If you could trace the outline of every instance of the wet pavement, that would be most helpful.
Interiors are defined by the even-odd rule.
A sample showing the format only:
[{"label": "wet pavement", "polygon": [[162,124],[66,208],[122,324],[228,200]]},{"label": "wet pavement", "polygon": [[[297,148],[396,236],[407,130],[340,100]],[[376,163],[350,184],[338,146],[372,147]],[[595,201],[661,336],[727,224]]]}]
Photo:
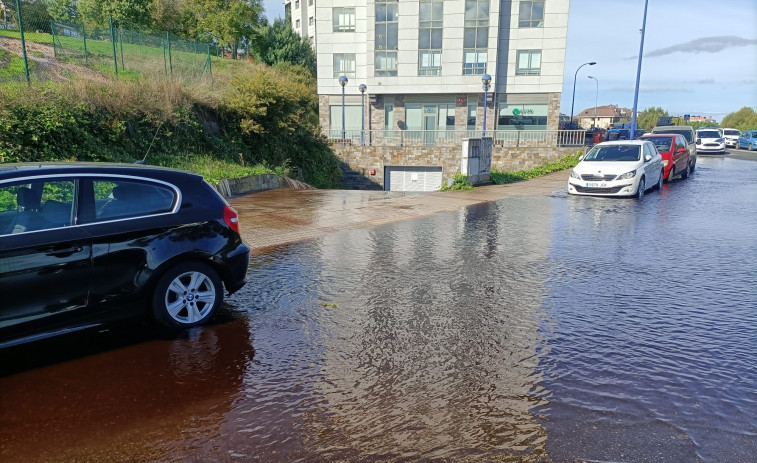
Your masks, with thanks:
[{"label": "wet pavement", "polygon": [[173,339],[159,336],[147,324],[136,322],[101,333],[86,333],[0,352],[0,460],[7,461],[500,461],[752,462],[757,452],[757,290],[757,163],[728,157],[700,156],[696,173],[637,200],[567,196],[565,172],[509,187],[487,187],[465,192],[412,196],[359,192],[266,192],[235,200],[245,235],[254,247],[247,286],[229,299],[214,324]]}]

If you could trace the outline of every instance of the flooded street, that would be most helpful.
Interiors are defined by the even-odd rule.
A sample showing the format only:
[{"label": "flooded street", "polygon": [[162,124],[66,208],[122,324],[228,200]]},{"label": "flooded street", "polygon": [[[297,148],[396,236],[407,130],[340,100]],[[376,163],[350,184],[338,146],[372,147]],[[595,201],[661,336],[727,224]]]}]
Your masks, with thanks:
[{"label": "flooded street", "polygon": [[752,462],[757,448],[757,162],[700,155],[694,176],[668,184],[640,200],[573,197],[563,191],[550,195],[523,195],[373,227],[333,233],[251,256],[248,285],[229,299],[213,325],[169,340],[138,321],[102,333],[86,333],[0,351],[0,457],[1,461],[220,461],[499,461]]}]

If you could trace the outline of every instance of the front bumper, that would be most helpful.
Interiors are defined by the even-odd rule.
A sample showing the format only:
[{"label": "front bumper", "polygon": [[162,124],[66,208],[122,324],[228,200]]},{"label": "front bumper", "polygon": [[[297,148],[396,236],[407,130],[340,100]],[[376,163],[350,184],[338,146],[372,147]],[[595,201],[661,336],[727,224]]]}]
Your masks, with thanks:
[{"label": "front bumper", "polygon": [[638,187],[638,176],[633,179],[618,180],[603,182],[589,182],[578,179],[570,178],[568,182],[568,193],[576,195],[603,196],[631,196],[635,195]]},{"label": "front bumper", "polygon": [[726,139],[725,142],[725,146],[735,148],[737,148],[738,144],[738,140],[736,139]]},{"label": "front bumper", "polygon": [[725,149],[725,143],[705,143],[707,144],[698,145],[696,146],[698,154],[719,153],[724,153]]}]

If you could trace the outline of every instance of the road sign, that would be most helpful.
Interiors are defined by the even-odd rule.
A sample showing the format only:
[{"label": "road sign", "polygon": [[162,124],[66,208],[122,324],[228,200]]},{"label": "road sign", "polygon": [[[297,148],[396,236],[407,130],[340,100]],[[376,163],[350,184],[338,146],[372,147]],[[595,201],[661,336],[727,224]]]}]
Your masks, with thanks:
[{"label": "road sign", "polygon": [[690,115],[689,114],[685,114],[684,116],[684,120],[687,121],[691,120],[690,119]]}]

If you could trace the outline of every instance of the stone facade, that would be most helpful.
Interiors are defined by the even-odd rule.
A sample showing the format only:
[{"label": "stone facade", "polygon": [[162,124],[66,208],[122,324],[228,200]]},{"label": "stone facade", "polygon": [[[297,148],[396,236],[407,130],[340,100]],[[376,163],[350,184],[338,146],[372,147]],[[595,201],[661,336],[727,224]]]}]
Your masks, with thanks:
[{"label": "stone facade", "polygon": [[[342,187],[346,189],[377,190],[384,190],[384,167],[389,166],[441,166],[444,181],[461,172],[462,151],[460,146],[432,146],[394,147],[372,146],[350,146],[334,145],[333,149],[340,161],[344,175]],[[526,170],[555,161],[564,155],[575,153],[580,147],[531,148],[527,147],[510,147],[494,146],[492,153],[492,168],[500,170]]]}]

